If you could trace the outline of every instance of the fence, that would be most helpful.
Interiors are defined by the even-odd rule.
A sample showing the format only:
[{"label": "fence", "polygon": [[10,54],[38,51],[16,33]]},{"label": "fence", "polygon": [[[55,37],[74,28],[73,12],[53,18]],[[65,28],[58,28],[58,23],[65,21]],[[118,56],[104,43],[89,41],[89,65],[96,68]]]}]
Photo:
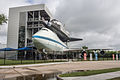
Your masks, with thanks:
[{"label": "fence", "polygon": [[111,60],[120,60],[120,54],[109,54],[107,53],[103,55],[98,53],[99,54],[89,53],[83,54],[79,52],[65,52],[67,53],[54,54],[57,52],[55,52],[51,54],[46,54],[48,55],[44,54],[40,54],[30,53],[29,55],[25,54],[27,55],[20,54],[22,55],[19,55],[17,60],[13,59],[15,60],[7,59],[6,56],[8,53],[4,52],[4,58],[1,58],[0,61],[0,65],[9,65],[24,64],[28,64],[41,63],[45,63],[56,62],[60,62],[75,61],[96,61]]}]

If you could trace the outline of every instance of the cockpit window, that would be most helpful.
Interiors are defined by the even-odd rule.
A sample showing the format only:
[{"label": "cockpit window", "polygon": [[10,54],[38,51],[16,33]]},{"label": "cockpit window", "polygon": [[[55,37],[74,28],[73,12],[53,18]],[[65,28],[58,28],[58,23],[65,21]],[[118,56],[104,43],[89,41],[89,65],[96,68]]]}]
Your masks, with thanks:
[{"label": "cockpit window", "polygon": [[43,30],[49,31],[46,29],[40,29]]}]

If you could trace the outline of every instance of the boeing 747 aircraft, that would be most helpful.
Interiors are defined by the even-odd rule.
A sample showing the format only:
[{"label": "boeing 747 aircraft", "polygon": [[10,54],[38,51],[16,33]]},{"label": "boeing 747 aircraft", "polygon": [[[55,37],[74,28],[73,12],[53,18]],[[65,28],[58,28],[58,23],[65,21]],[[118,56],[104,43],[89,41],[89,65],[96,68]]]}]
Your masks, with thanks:
[{"label": "boeing 747 aircraft", "polygon": [[77,41],[81,40],[83,39],[76,38],[72,38],[70,37],[68,32],[64,29],[64,27],[61,22],[58,21],[58,20],[54,20],[54,19],[50,21],[48,26],[47,23],[45,27],[44,27],[39,31],[32,36],[33,43],[35,47],[36,47],[38,51],[42,51],[44,49],[47,51],[68,51],[72,49],[68,49],[68,47],[65,43],[65,42],[68,43],[66,42]]},{"label": "boeing 747 aircraft", "polygon": [[[61,40],[59,38],[56,33],[47,28],[42,28],[42,29],[33,35],[32,38],[34,45],[37,49],[39,51],[43,51],[44,48],[46,51],[63,51],[61,52],[66,51],[72,50],[74,49],[69,49],[67,45]],[[100,51],[103,50],[101,51],[106,50],[112,50],[110,49],[86,49],[89,50],[93,50],[91,51],[98,50]]]},{"label": "boeing 747 aircraft", "polygon": [[57,33],[55,33],[49,29],[47,28],[42,28],[42,29],[33,35],[32,39],[35,47],[40,51],[43,49],[45,49],[47,51],[64,51],[68,50],[68,46],[63,42],[62,42],[56,34]]}]

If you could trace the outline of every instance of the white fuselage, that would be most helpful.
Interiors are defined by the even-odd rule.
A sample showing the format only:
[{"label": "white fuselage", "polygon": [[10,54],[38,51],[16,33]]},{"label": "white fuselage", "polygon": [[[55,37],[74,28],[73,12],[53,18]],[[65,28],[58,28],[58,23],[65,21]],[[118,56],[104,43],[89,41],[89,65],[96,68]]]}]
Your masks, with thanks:
[{"label": "white fuselage", "polygon": [[40,50],[44,49],[50,51],[63,51],[63,50],[68,48],[66,44],[62,42],[54,32],[49,29],[45,28],[42,28],[42,29],[33,35],[32,38],[34,45],[38,50]]}]

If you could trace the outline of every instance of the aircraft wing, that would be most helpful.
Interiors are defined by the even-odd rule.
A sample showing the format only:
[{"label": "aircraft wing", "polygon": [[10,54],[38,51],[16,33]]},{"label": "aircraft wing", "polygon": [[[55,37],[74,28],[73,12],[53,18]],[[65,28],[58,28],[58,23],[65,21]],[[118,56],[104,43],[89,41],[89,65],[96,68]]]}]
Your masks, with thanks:
[{"label": "aircraft wing", "polygon": [[113,49],[109,49],[105,48],[107,49],[86,49],[89,50],[97,50],[101,51],[106,50],[111,50]]},{"label": "aircraft wing", "polygon": [[[76,48],[73,48],[69,49],[64,49],[64,52],[73,51],[83,51],[85,50],[83,49]],[[111,49],[86,49],[85,51],[93,51],[97,50],[101,51],[108,50],[113,50]]]},{"label": "aircraft wing", "polygon": [[73,51],[82,51],[82,49],[76,48],[73,48],[69,49],[64,49],[63,53],[64,52]]}]

